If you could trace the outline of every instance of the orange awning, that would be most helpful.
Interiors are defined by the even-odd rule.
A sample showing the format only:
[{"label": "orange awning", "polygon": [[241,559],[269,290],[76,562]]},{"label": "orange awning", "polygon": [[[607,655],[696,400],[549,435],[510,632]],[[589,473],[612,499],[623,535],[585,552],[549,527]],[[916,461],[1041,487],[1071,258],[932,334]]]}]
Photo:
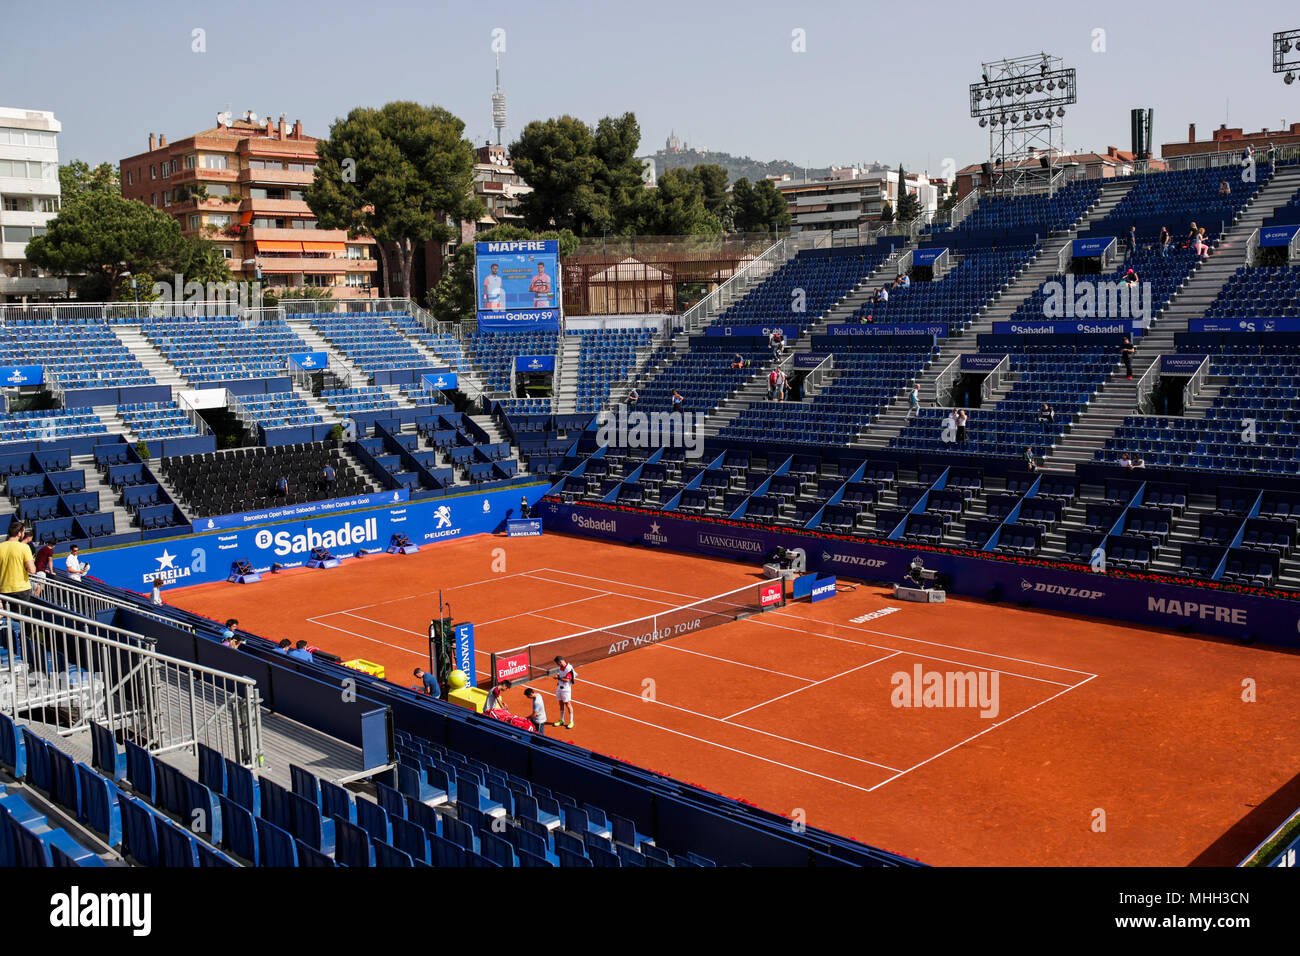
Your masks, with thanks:
[{"label": "orange awning", "polygon": [[315,241],[306,241],[302,243],[303,251],[317,253],[329,253],[341,256],[345,255],[346,251],[345,243],[341,242]]},{"label": "orange awning", "polygon": [[294,241],[268,240],[260,240],[256,242],[256,247],[258,252],[303,252],[303,243]]}]

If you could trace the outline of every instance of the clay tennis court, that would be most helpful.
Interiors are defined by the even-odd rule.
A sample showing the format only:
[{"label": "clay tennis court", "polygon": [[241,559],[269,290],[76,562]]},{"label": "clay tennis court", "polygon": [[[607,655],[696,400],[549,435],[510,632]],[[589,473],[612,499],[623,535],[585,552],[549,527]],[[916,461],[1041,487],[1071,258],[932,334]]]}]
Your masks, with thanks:
[{"label": "clay tennis court", "polygon": [[[549,726],[546,733],[830,830],[938,865],[1234,865],[1268,834],[1265,801],[1292,799],[1300,773],[1300,654],[954,598],[946,605],[897,604],[882,586],[845,584],[835,598],[813,605],[803,602],[579,667],[573,730]],[[269,637],[307,640],[347,659],[358,657],[384,665],[389,679],[410,686],[412,668],[428,663],[426,627],[437,612],[439,588],[456,621],[474,621],[480,674],[487,676],[490,653],[648,615],[760,580],[752,565],[554,535],[513,539],[485,535],[423,548],[417,556],[365,556],[328,571],[284,571],[255,585],[211,584],[167,592],[168,602],[218,619],[236,616],[244,629]],[[895,675],[915,676],[977,672],[997,691],[995,708],[975,706],[897,706]],[[558,716],[553,679],[541,679],[551,721]],[[506,693],[515,714],[528,713],[521,685]],[[1253,681],[1257,700],[1243,702],[1243,681]]]}]

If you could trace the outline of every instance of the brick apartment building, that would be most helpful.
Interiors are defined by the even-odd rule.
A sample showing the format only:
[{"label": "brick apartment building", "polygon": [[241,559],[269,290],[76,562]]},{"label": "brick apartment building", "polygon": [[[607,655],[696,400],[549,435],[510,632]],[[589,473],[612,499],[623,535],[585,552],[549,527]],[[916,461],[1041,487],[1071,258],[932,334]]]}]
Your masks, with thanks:
[{"label": "brick apartment building", "polygon": [[304,200],[304,191],[314,178],[317,138],[305,135],[299,120],[289,127],[283,114],[276,125],[269,117],[263,123],[251,112],[231,122],[228,112],[218,117],[218,126],[171,143],[162,135],[149,134],[149,151],[120,160],[121,194],[153,206],[176,218],[186,236],[208,238],[222,251],[237,279],[258,279],[269,289],[324,287],[336,298],[370,297],[377,294],[379,262],[373,238],[349,239],[345,230],[322,230]]},{"label": "brick apartment building", "polygon": [[1213,131],[1209,140],[1197,141],[1195,124],[1189,124],[1187,141],[1161,145],[1161,156],[1166,159],[1215,152],[1241,150],[1250,144],[1256,151],[1265,150],[1271,145],[1279,148],[1300,146],[1300,123],[1291,123],[1287,129],[1271,130],[1266,129],[1251,133],[1245,133],[1242,128],[1229,128],[1224,125]]}]

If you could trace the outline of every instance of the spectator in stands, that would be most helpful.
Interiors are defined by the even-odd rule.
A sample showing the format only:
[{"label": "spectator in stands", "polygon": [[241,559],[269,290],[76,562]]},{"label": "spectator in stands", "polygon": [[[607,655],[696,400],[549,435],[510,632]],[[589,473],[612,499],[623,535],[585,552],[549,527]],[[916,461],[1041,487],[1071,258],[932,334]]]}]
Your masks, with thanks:
[{"label": "spectator in stands", "polygon": [[1198,227],[1197,222],[1192,222],[1191,225],[1188,238],[1188,244],[1198,256],[1200,258],[1206,258],[1210,253],[1209,247],[1205,242],[1205,231],[1203,227]]},{"label": "spectator in stands", "polygon": [[784,401],[787,393],[787,384],[786,377],[782,369],[778,366],[774,366],[769,375],[769,399],[775,401]]},{"label": "spectator in stands", "polygon": [[1054,420],[1054,411],[1048,403],[1044,402],[1040,406],[1037,416],[1038,421],[1043,424],[1051,424]]},{"label": "spectator in stands", "polygon": [[1241,166],[1246,167],[1253,163],[1253,147],[1248,143],[1242,153]]},{"label": "spectator in stands", "polygon": [[1124,452],[1120,456],[1118,464],[1122,467],[1130,470],[1133,466],[1132,461],[1128,453]]},{"label": "spectator in stands", "polygon": [[244,642],[242,638],[232,633],[230,636],[222,641],[222,645],[231,649],[238,649],[242,646]]},{"label": "spectator in stands", "polygon": [[1127,243],[1128,251],[1130,254],[1137,251],[1137,235],[1136,224],[1131,224],[1128,234]]},{"label": "spectator in stands", "polygon": [[1219,196],[1231,196],[1231,188],[1227,180],[1223,179],[1220,184],[1218,192]]},{"label": "spectator in stands", "polygon": [[963,409],[956,409],[954,421],[956,432],[956,442],[963,443],[966,439],[966,430],[968,419],[967,412]]},{"label": "spectator in stands", "polygon": [[951,409],[942,422],[943,438],[944,442],[951,442],[955,441],[956,425],[956,409]]},{"label": "spectator in stands", "polygon": [[323,467],[321,473],[321,490],[326,493],[332,493],[335,487],[337,478],[336,471],[333,465],[327,461]]},{"label": "spectator in stands", "polygon": [[1139,277],[1135,270],[1130,267],[1126,272],[1122,281],[1131,289],[1137,286],[1139,281]]},{"label": "spectator in stands", "polygon": [[289,490],[288,479],[282,475],[275,481],[275,493],[278,497],[287,498]]},{"label": "spectator in stands", "polygon": [[1132,359],[1135,352],[1135,348],[1130,334],[1125,333],[1121,345],[1121,359],[1125,367],[1127,379],[1132,380]]},{"label": "spectator in stands", "polygon": [[1169,249],[1172,242],[1172,236],[1167,226],[1162,226],[1160,231],[1159,242],[1160,253],[1163,258],[1167,258]]},{"label": "spectator in stands", "polygon": [[629,391],[627,398],[627,402],[631,405],[635,406],[640,398],[636,388],[633,386]]},{"label": "spectator in stands", "polygon": [[776,327],[771,330],[769,337],[769,342],[774,358],[779,358],[784,348],[784,334],[780,327]]},{"label": "spectator in stands", "polygon": [[1137,469],[1142,469],[1146,467],[1144,459],[1139,455],[1133,460],[1132,468]]},{"label": "spectator in stands", "polygon": [[531,712],[529,718],[536,732],[543,735],[546,722],[546,713],[544,701],[541,694],[531,688],[525,688],[524,695],[531,703]]},{"label": "spectator in stands", "polygon": [[441,689],[435,675],[424,671],[418,667],[414,669],[414,676],[422,682],[422,690],[425,694],[436,697],[441,697]]},{"label": "spectator in stands", "polygon": [[[565,726],[571,730],[574,726],[574,717],[572,699],[572,693],[573,685],[576,679],[576,670],[561,656],[555,656],[554,661],[558,669],[555,675],[556,685],[556,697],[559,705],[561,719],[555,722],[555,726]],[[567,722],[565,717],[567,712]]]},{"label": "spectator in stands", "polygon": [[292,648],[292,642],[288,639],[282,639],[276,649],[276,653],[288,654]]},{"label": "spectator in stands", "polygon": [[1026,446],[1024,453],[1026,463],[1028,470],[1032,473],[1037,472],[1039,468],[1032,446]]},{"label": "spectator in stands", "polygon": [[152,583],[152,589],[150,599],[151,604],[155,606],[163,606],[162,590],[164,583],[163,579],[156,577]]},{"label": "spectator in stands", "polygon": [[909,406],[906,418],[910,419],[919,414],[919,389],[916,382],[912,381],[909,386],[908,393]]},{"label": "spectator in stands", "polygon": [[82,562],[79,557],[79,549],[77,545],[71,545],[69,551],[69,553],[65,561],[65,566],[68,574],[71,580],[78,582],[82,581],[82,576],[89,573],[90,569],[90,565]]},{"label": "spectator in stands", "polygon": [[900,278],[900,288],[905,290],[910,288],[910,274],[904,273]]},{"label": "spectator in stands", "polygon": [[35,573],[35,561],[29,546],[22,541],[26,527],[20,522],[15,520],[10,523],[6,540],[0,546],[0,595],[27,600],[32,596],[30,576]]},{"label": "spectator in stands", "polygon": [[734,353],[732,361],[730,368],[734,369],[743,369],[745,366],[745,360],[739,353]]},{"label": "spectator in stands", "polygon": [[230,643],[235,637],[235,630],[238,626],[238,619],[226,619],[221,632],[222,643],[231,646]]},{"label": "spectator in stands", "polygon": [[863,317],[862,322],[865,324],[874,324],[874,316],[872,313],[868,313]]},{"label": "spectator in stands", "polygon": [[887,285],[883,285],[877,293],[876,297],[876,301],[882,304],[887,304],[889,297],[889,289]]},{"label": "spectator in stands", "polygon": [[684,412],[684,398],[678,391],[674,389],[671,396],[671,410],[674,412]]},{"label": "spectator in stands", "polygon": [[35,570],[32,575],[33,583],[33,598],[39,598],[52,563],[54,548],[49,542],[40,541],[34,558]]},{"label": "spectator in stands", "polygon": [[508,682],[503,684],[493,685],[490,689],[484,703],[483,712],[487,713],[493,710],[500,709],[508,710],[503,701],[504,692],[509,687]]},{"label": "spectator in stands", "polygon": [[300,661],[309,663],[313,662],[314,658],[305,640],[299,640],[293,649],[287,651],[286,656]]}]

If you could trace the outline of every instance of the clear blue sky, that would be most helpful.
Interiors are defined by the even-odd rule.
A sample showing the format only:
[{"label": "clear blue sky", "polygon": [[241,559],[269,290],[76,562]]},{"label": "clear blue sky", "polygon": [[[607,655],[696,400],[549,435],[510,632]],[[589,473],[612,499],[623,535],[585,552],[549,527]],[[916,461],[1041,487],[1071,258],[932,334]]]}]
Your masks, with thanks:
[{"label": "clear blue sky", "polygon": [[[1197,123],[1199,139],[1223,122],[1252,130],[1300,120],[1300,83],[1287,87],[1271,73],[1271,33],[1300,26],[1300,5],[1279,0],[1064,4],[1052,0],[961,3],[771,2],[500,1],[487,8],[471,2],[242,0],[221,2],[10,2],[0,46],[0,105],[53,110],[61,122],[60,160],[115,161],[144,150],[151,130],[177,139],[212,125],[223,108],[302,120],[308,134],[326,135],[330,122],[355,107],[404,98],[441,105],[466,120],[468,136],[479,142],[491,135],[492,29],[504,28],[503,83],[510,107],[506,141],[528,121],[569,113],[593,123],[604,115],[632,110],[641,122],[643,155],[659,148],[672,128],[688,142],[761,160],[780,159],[816,166],[876,160],[939,173],[946,156],[960,165],[987,158],[987,136],[968,115],[967,84],[979,78],[981,61],[1048,51],[1079,69],[1080,104],[1066,115],[1066,145],[1071,148],[1129,147],[1128,109],[1154,107],[1156,143],[1185,139],[1189,122]],[[206,30],[206,53],[191,52],[193,29]],[[791,51],[794,29],[805,30],[806,52]],[[1094,29],[1105,30],[1106,52],[1092,52]]]}]

